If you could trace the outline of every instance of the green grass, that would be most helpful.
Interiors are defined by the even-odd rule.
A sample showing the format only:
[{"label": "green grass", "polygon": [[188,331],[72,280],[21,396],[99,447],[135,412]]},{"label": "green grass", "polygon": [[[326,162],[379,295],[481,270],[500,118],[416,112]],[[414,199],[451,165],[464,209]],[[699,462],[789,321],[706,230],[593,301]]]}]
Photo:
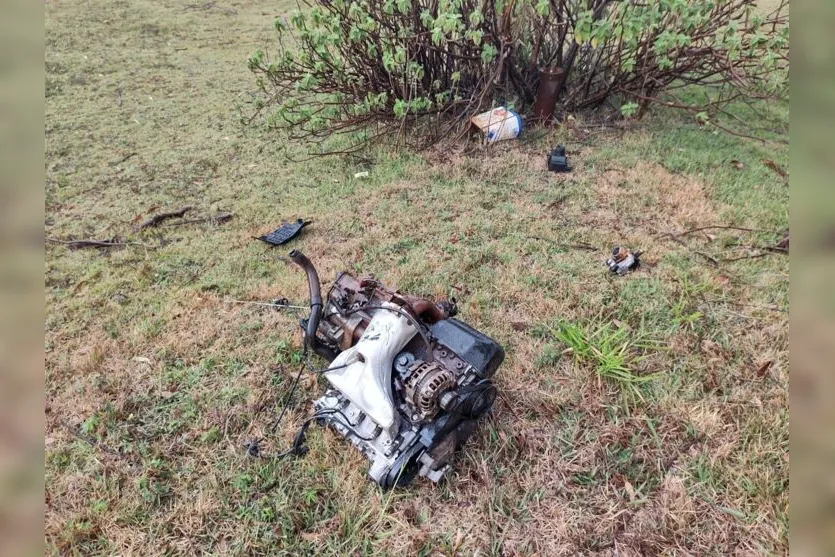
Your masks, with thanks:
[{"label": "green grass", "polygon": [[642,384],[658,379],[661,373],[641,373],[639,369],[646,358],[644,352],[659,349],[658,343],[624,327],[617,327],[609,323],[593,323],[582,325],[566,322],[558,325],[553,333],[554,338],[565,345],[576,363],[589,367],[601,378],[617,384],[628,394],[643,398],[640,388]]},{"label": "green grass", "polygon": [[[255,85],[244,61],[253,51],[274,41],[273,18],[287,8],[241,0],[193,5],[139,1],[46,3],[46,236],[61,239],[114,237],[146,245],[107,250],[74,250],[51,242],[45,247],[46,357],[45,537],[48,554],[290,554],[559,555],[611,550],[666,554],[786,553],[788,531],[788,259],[778,254],[711,265],[696,250],[720,259],[742,256],[777,240],[788,225],[788,187],[762,160],[786,164],[785,109],[775,103],[768,144],[721,134],[680,114],[656,111],[635,127],[585,135],[566,129],[538,130],[518,140],[465,155],[456,144],[417,154],[380,147],[363,160],[334,158],[295,162],[305,151],[262,125],[240,126],[240,115],[253,109]],[[267,453],[284,449],[326,380],[303,380],[275,436],[266,430],[280,409],[302,355],[297,313],[229,303],[228,299],[265,301],[281,296],[303,304],[308,296],[304,276],[278,251],[251,239],[297,216],[315,220],[293,244],[316,262],[325,285],[341,270],[372,274],[406,293],[455,296],[465,321],[499,340],[508,355],[496,377],[500,394],[495,410],[460,455],[449,483],[435,487],[421,481],[398,493],[382,493],[365,479],[366,461],[329,431],[311,429],[305,458],[275,462],[245,458],[245,442],[262,436]],[[194,217],[233,212],[229,223],[183,225],[136,232],[132,226],[152,214],[192,204]],[[644,251],[642,268],[626,277],[613,277],[603,263],[615,244]],[[544,171],[544,154],[558,142],[567,145],[574,172],[557,176]],[[767,232],[718,230],[686,236],[686,248],[665,235],[705,225],[735,225]]]}]

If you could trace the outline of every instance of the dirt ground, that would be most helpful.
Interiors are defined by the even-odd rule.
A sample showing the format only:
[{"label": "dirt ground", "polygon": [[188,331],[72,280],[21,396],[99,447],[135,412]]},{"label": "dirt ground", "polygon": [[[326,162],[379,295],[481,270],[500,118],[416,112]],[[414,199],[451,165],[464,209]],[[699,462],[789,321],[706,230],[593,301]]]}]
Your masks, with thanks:
[{"label": "dirt ground", "polygon": [[[788,257],[759,249],[776,243],[788,227],[788,187],[764,160],[786,167],[786,107],[770,107],[779,123],[766,143],[715,133],[679,115],[658,113],[639,124],[607,130],[537,130],[487,151],[451,148],[415,154],[382,147],[361,162],[333,158],[304,161],[304,150],[258,122],[241,124],[254,108],[255,79],[246,69],[246,57],[275,40],[272,22],[287,6],[244,1],[49,1],[46,5],[46,495],[45,537],[49,554],[190,555],[198,554],[605,555],[785,554],[788,549]],[[457,297],[462,319],[498,340],[508,354],[496,377],[500,394],[495,409],[459,457],[449,480],[436,487],[422,480],[396,492],[381,492],[365,479],[366,463],[354,449],[327,430],[312,429],[305,458],[276,461],[247,459],[244,443],[264,433],[282,405],[302,355],[297,315],[229,301],[285,298],[306,304],[306,282],[281,249],[269,249],[254,237],[298,216],[315,220],[292,245],[312,258],[326,284],[341,270],[372,274],[407,293]],[[658,374],[631,396],[626,386],[602,377],[599,366],[556,338],[566,323],[590,333],[607,323],[612,331],[625,329],[627,364],[636,377]],[[284,449],[325,383],[306,376],[276,436],[266,435],[265,452]],[[627,277],[612,277],[602,263],[618,243],[643,250],[643,266]],[[187,219],[234,213],[226,223],[198,222],[135,230],[150,215],[191,205]],[[545,172],[544,153],[559,141],[567,145],[574,171],[563,176]],[[116,240],[124,246],[74,250],[64,242],[76,239]],[[606,349],[595,335],[588,344]]]}]

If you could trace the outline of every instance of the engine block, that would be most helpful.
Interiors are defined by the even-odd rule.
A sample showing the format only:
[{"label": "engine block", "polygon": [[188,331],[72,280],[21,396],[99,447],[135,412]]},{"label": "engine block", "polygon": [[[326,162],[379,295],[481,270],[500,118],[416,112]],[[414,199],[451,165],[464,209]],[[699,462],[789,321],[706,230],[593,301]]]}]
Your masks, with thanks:
[{"label": "engine block", "polygon": [[504,351],[494,340],[453,317],[457,311],[454,301],[441,300],[436,302],[389,290],[372,277],[358,278],[346,272],[338,274],[324,301],[319,294],[318,276],[308,259],[294,249],[290,257],[307,271],[311,290],[311,316],[302,322],[306,344],[331,362],[324,375],[331,386],[314,404],[315,416],[353,444],[370,460],[369,477],[384,488],[400,487],[420,475],[437,482],[448,472],[455,453],[471,435],[479,418],[490,411],[497,392],[491,380],[504,358]]}]

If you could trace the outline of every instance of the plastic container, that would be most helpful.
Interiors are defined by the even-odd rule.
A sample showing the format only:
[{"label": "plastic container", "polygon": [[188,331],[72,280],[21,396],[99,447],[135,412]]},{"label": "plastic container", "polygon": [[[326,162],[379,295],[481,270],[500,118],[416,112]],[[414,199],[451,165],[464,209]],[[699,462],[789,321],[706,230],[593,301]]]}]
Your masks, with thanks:
[{"label": "plastic container", "polygon": [[520,135],[523,130],[523,124],[520,116],[516,113],[503,107],[499,107],[472,117],[470,122],[484,134],[484,143],[491,143],[504,140],[514,139]]}]

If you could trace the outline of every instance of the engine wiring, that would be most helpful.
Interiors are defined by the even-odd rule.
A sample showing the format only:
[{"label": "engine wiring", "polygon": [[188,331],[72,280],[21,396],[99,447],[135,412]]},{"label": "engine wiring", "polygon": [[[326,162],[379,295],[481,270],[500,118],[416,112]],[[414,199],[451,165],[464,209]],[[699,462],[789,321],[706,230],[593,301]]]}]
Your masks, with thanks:
[{"label": "engine wiring", "polygon": [[[368,477],[384,489],[399,485],[404,464],[414,465],[419,455],[423,467],[412,469],[404,484],[419,473],[437,484],[449,469],[453,453],[472,435],[476,420],[492,410],[498,392],[490,378],[504,358],[504,350],[492,339],[459,321],[434,324],[457,314],[456,300],[437,302],[389,290],[375,279],[359,278],[348,272],[338,273],[322,299],[322,284],[312,263],[298,249],[289,253],[291,260],[306,272],[310,297],[310,306],[294,305],[284,297],[265,303],[237,299],[230,302],[293,310],[309,309],[308,315],[298,320],[305,334],[297,370],[287,365],[281,373],[281,390],[287,389],[286,395],[274,398],[263,436],[246,444],[247,455],[269,462],[305,455],[309,450],[307,435],[312,423],[327,427],[354,445],[372,462]],[[387,390],[374,401],[375,407],[386,403],[403,420],[393,432],[381,427],[374,411],[363,412],[365,405],[356,406],[369,386],[370,372],[375,382],[390,377],[392,391]],[[314,387],[307,379],[300,388],[301,376],[307,372],[316,377],[334,371],[332,387],[313,403],[313,411],[305,416],[297,393]],[[258,498],[282,482],[280,474],[252,494]],[[315,370],[310,358],[315,353],[331,365]],[[279,440],[285,429],[298,427],[289,444]],[[275,450],[265,455],[259,444],[266,436]],[[391,361],[389,369],[379,369],[386,364],[367,351],[367,347]],[[393,313],[397,318],[377,314],[377,310]],[[334,379],[335,375],[348,380],[345,385]],[[285,424],[289,413],[293,424]]]},{"label": "engine wiring", "polygon": [[[290,406],[290,403],[303,373],[307,369],[309,373],[318,375],[332,371],[345,368],[352,364],[345,364],[326,368],[316,369],[310,369],[310,362],[308,357],[307,346],[303,350],[303,362],[300,367],[291,384],[290,390],[282,405],[282,409],[276,419],[272,422],[268,428],[270,434],[274,434],[278,426],[281,422]],[[260,443],[264,440],[264,436],[260,438],[251,440],[245,444],[247,456],[255,458],[263,458],[278,459],[283,458],[292,454],[298,454],[299,447],[295,441],[291,448],[272,456],[267,456],[262,453],[260,447]],[[306,429],[309,425],[309,422],[320,417],[315,414],[312,417],[307,419],[302,426]],[[345,427],[352,429],[346,416],[340,412],[345,419]]]},{"label": "engine wiring", "polygon": [[280,299],[282,301],[265,302],[249,300],[240,300],[228,298],[223,301],[230,303],[252,305],[271,307],[278,309],[284,309],[305,310],[309,309],[308,306],[290,305],[292,304],[286,303]]},{"label": "engine wiring", "polygon": [[247,453],[249,457],[273,460],[281,459],[291,455],[302,456],[308,451],[304,445],[306,437],[306,433],[310,426],[313,422],[325,417],[337,414],[341,416],[344,420],[334,420],[340,425],[345,428],[358,438],[365,441],[373,441],[375,437],[367,437],[360,434],[351,424],[347,416],[340,409],[323,409],[316,412],[305,420],[295,434],[293,442],[289,448],[275,455],[270,456],[262,454],[257,440],[247,444]]}]

